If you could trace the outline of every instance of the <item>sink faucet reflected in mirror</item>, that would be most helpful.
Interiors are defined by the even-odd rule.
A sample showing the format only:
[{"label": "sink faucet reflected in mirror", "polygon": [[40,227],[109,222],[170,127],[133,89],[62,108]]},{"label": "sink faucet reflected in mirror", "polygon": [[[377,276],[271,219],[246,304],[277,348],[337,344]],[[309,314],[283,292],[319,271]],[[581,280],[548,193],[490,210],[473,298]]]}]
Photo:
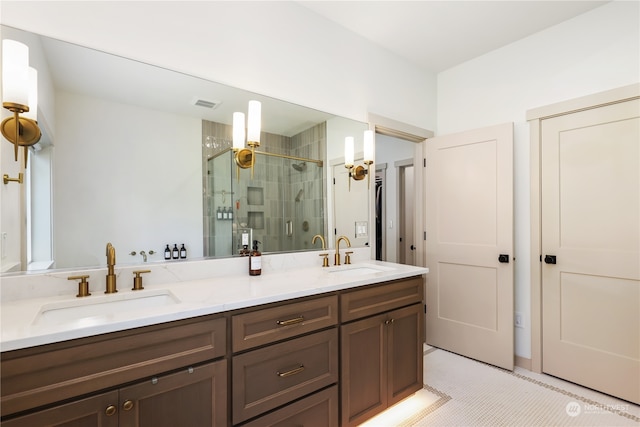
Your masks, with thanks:
[{"label": "sink faucet reflected in mirror", "polygon": [[116,281],[116,276],[114,270],[116,262],[116,253],[115,249],[111,243],[109,242],[106,247],[107,266],[106,285],[106,289],[105,293],[108,294],[117,292]]}]

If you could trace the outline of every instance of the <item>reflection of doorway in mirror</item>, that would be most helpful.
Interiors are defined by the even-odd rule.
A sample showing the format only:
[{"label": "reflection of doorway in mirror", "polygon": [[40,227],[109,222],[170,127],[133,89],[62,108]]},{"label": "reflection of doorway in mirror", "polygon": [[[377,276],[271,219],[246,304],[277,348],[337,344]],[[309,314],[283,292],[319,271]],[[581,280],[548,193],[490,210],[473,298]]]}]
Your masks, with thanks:
[{"label": "reflection of doorway in mirror", "polygon": [[398,170],[399,183],[398,200],[399,198],[398,209],[399,245],[399,251],[398,262],[403,264],[414,265],[416,260],[415,253],[416,251],[414,229],[415,229],[414,206],[415,192],[413,159],[395,163]]},{"label": "reflection of doorway in mirror", "polygon": [[375,186],[375,208],[376,252],[376,260],[382,260],[386,259],[386,246],[382,243],[384,242],[385,230],[384,223],[385,225],[386,190],[385,179],[386,167],[386,163],[376,165]]},{"label": "reflection of doorway in mirror", "polygon": [[[413,185],[407,187],[407,194],[403,196],[401,181],[404,166],[412,166],[416,146],[414,142],[382,134],[376,134],[375,142],[376,164],[376,170],[381,169],[381,165],[385,165],[383,172],[383,178],[380,203],[383,204],[380,208],[383,218],[380,225],[382,229],[381,236],[376,238],[381,246],[380,252],[380,260],[385,261],[403,263],[404,251],[402,247],[407,239],[403,233],[403,229],[412,234],[415,222],[413,204],[417,195]],[[413,175],[407,179],[413,180]],[[407,206],[410,202],[412,206]]]}]

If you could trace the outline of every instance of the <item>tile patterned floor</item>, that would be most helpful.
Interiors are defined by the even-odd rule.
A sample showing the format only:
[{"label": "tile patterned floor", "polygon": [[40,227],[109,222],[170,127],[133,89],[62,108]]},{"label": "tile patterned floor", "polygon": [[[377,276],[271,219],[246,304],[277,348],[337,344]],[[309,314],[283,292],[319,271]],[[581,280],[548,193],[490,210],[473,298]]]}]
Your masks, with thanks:
[{"label": "tile patterned floor", "polygon": [[640,427],[640,406],[543,374],[537,374],[518,367],[512,372],[498,368],[438,349],[425,347],[425,366],[424,389],[377,417],[360,426],[363,427],[477,426],[520,426],[524,427],[561,426],[631,426]]}]

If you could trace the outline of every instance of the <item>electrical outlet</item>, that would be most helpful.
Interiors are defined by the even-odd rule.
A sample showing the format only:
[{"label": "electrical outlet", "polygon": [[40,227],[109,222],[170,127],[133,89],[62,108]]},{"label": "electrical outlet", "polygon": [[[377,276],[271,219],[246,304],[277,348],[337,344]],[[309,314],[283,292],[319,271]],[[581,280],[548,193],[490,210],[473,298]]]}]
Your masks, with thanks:
[{"label": "electrical outlet", "polygon": [[522,313],[518,312],[515,312],[515,327],[520,328],[524,328],[524,321]]}]

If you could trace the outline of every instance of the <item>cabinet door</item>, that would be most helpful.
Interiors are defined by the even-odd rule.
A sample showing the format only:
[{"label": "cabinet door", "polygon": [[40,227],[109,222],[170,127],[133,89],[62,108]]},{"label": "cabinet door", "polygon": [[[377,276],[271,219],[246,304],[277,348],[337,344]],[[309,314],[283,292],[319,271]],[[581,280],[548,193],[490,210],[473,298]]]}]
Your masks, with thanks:
[{"label": "cabinet door", "polygon": [[120,427],[189,427],[216,426],[222,427],[227,425],[227,402],[226,359],[217,362],[204,365],[194,368],[189,368],[173,374],[153,378],[144,382],[120,389],[119,409],[120,417]]},{"label": "cabinet door", "polygon": [[118,427],[118,391],[112,391],[58,406],[28,415],[16,418],[12,420],[2,422],[2,427]]},{"label": "cabinet door", "polygon": [[421,303],[401,309],[393,311],[388,314],[387,343],[388,367],[388,405],[390,406],[421,389],[423,385],[423,348],[422,343],[423,315],[423,307]]},{"label": "cabinet door", "polygon": [[342,370],[341,385],[342,415],[342,426],[352,426],[357,425],[387,408],[387,377],[386,370],[387,362],[385,338],[385,334],[387,315],[383,314],[344,325],[341,328],[341,350]]}]

